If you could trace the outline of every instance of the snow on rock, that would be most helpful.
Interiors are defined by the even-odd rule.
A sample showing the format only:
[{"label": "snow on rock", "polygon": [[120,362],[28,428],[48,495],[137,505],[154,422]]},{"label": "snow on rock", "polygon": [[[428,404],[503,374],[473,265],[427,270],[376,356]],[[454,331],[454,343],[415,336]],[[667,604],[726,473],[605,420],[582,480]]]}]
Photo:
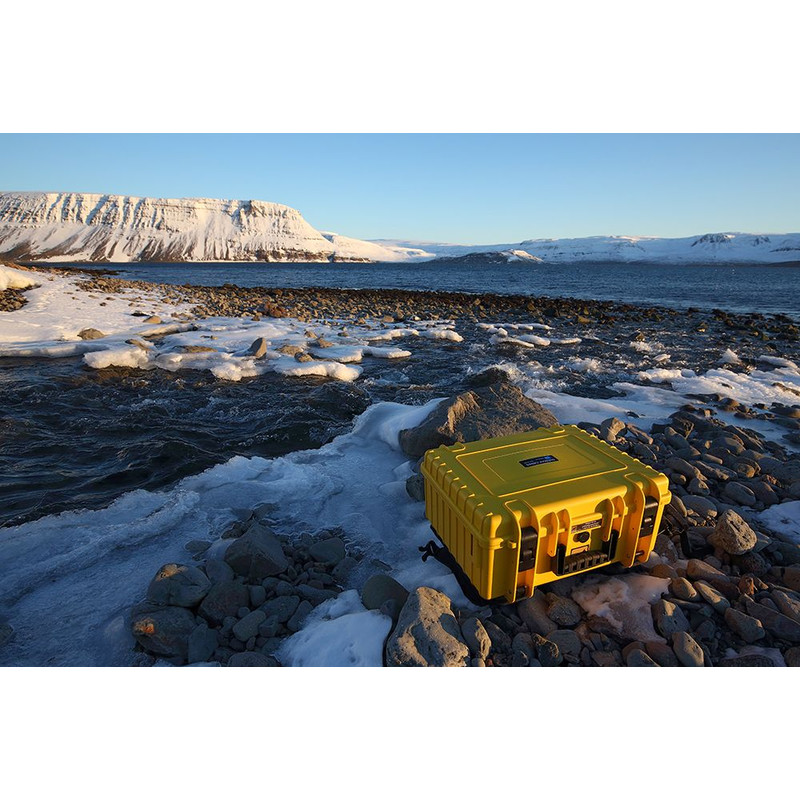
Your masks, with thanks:
[{"label": "snow on rock", "polygon": [[800,501],[791,501],[774,505],[760,513],[757,518],[763,525],[784,540],[800,545]]},{"label": "snow on rock", "polygon": [[0,255],[17,260],[111,262],[294,261],[401,261],[430,255],[417,248],[411,250],[398,246],[385,247],[375,243],[335,236],[327,238],[309,224],[298,211],[283,205],[257,200],[228,200],[201,198],[170,199],[79,193],[0,192]]},{"label": "snow on rock", "polygon": [[729,348],[727,348],[723,353],[719,360],[719,363],[724,364],[740,364],[741,362],[739,357],[734,351]]},{"label": "snow on rock", "polygon": [[11,289],[24,289],[37,285],[29,273],[0,264],[0,291]]}]

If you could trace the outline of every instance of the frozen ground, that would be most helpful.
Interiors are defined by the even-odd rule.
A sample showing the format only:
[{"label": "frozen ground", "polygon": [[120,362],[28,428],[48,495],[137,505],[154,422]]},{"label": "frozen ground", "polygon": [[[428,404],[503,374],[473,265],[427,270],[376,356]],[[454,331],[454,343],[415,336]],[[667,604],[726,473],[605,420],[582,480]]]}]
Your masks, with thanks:
[{"label": "frozen ground", "polygon": [[[188,558],[183,545],[195,538],[217,539],[226,525],[263,503],[275,504],[275,528],[290,535],[339,526],[352,544],[383,564],[408,589],[422,584],[443,590],[459,604],[467,605],[453,576],[435,561],[421,562],[417,548],[431,539],[423,505],[410,500],[404,488],[412,467],[398,448],[398,431],[422,421],[435,401],[421,406],[376,402],[358,418],[352,430],[319,449],[295,452],[275,459],[237,457],[179,483],[168,491],[130,491],[102,510],[66,512],[2,530],[0,539],[3,579],[0,589],[0,615],[15,629],[15,637],[0,650],[0,663],[26,665],[129,664],[132,656],[128,614],[161,564]],[[800,372],[793,361],[768,355],[747,372],[734,372],[735,360],[721,348],[717,357],[724,362],[702,372],[668,365],[674,353],[664,343],[643,341],[631,348],[646,368],[634,371],[613,352],[583,356],[579,337],[538,323],[483,327],[481,343],[465,338],[450,321],[358,327],[335,321],[309,324],[290,319],[261,321],[225,319],[201,320],[192,331],[187,323],[174,323],[176,329],[140,347],[124,341],[154,331],[131,315],[137,304],[144,312],[167,316],[187,311],[141,293],[105,299],[75,289],[73,278],[51,276],[27,294],[29,302],[21,311],[0,314],[0,354],[62,356],[68,348],[84,348],[86,364],[98,370],[115,364],[165,370],[206,369],[221,379],[238,380],[255,370],[323,369],[328,376],[348,380],[357,378],[358,363],[363,357],[413,358],[415,337],[435,337],[467,354],[477,347],[490,355],[516,338],[520,356],[495,358],[527,394],[552,410],[564,424],[635,415],[641,428],[664,420],[695,393],[719,393],[749,405],[756,402],[796,404]],[[277,655],[290,665],[379,665],[389,619],[363,607],[353,589],[317,608]],[[620,617],[622,607],[642,606],[658,595],[659,584],[623,577],[588,583],[580,603],[619,625],[645,623]],[[800,540],[800,502],[777,505],[759,516],[764,525],[786,539]],[[603,400],[564,392],[568,377],[604,375],[617,395]],[[766,420],[744,420],[729,418],[779,440],[786,430]],[[269,342],[267,358],[256,359],[245,350],[261,336]],[[84,327],[96,327],[111,335],[84,343],[76,334]],[[312,355],[313,361],[302,363],[277,349],[290,345]],[[0,278],[10,284],[33,274],[2,268]],[[546,366],[535,358],[545,352],[555,355]],[[218,540],[211,548],[221,553],[229,540]],[[334,343],[332,347],[313,346],[321,337]],[[186,349],[209,346],[211,352]],[[613,380],[622,372],[629,380]]]}]

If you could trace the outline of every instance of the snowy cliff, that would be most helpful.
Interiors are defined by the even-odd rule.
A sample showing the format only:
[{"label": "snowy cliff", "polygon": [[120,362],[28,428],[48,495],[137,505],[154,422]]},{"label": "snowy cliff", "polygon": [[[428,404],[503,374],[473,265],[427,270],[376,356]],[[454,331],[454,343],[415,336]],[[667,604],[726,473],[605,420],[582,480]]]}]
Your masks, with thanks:
[{"label": "snowy cliff", "polygon": [[255,200],[163,199],[78,193],[8,193],[0,193],[0,256],[15,260],[97,262],[300,261],[401,261],[429,254],[332,235],[324,236],[307,222],[298,211],[283,205]]}]

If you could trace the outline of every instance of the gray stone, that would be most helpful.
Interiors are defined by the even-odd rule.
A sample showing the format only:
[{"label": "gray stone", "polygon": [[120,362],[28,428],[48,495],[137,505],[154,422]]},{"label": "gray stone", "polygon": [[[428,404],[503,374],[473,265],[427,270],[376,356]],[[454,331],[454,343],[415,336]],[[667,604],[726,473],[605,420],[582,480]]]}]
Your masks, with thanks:
[{"label": "gray stone", "polygon": [[789,648],[783,655],[787,666],[792,667],[800,667],[800,647]]},{"label": "gray stone", "polygon": [[469,442],[557,425],[558,421],[547,409],[524,395],[515,384],[503,383],[479,387],[443,401],[434,408],[422,423],[414,428],[402,430],[399,436],[401,447],[408,456],[417,459],[428,450],[443,445],[451,445],[457,442]]},{"label": "gray stone", "polygon": [[337,596],[338,592],[328,589],[321,589],[306,585],[301,584],[295,587],[298,596],[302,599],[307,600],[314,606],[317,606],[324,602]]},{"label": "gray stone", "polygon": [[162,605],[180,606],[189,608],[198,605],[203,599],[211,588],[211,583],[206,575],[198,567],[176,564],[163,565],[158,571],[148,587],[147,598],[150,602]]},{"label": "gray stone", "polygon": [[288,581],[282,580],[277,580],[273,588],[273,590],[278,597],[287,596],[298,593],[299,587],[296,587]]},{"label": "gray stone", "polygon": [[488,657],[491,646],[491,640],[482,622],[478,619],[474,617],[470,617],[462,623],[461,628],[462,634],[473,658],[479,658],[484,660]]},{"label": "gray stone", "polygon": [[551,593],[547,595],[548,608],[546,613],[550,619],[560,627],[574,627],[581,621],[582,615],[580,606],[571,599],[563,597]]},{"label": "gray stone", "polygon": [[557,644],[554,640],[534,635],[534,643],[536,646],[536,656],[543,667],[553,667],[558,666],[563,662],[563,657]]},{"label": "gray stone", "polygon": [[718,512],[716,504],[710,498],[692,495],[688,495],[683,498],[685,506],[703,519],[707,519],[716,517]]},{"label": "gray stone", "polygon": [[300,603],[300,598],[296,595],[289,595],[287,596],[280,596],[266,602],[261,608],[267,618],[271,619],[273,618],[282,623],[288,622],[297,610]]},{"label": "gray stone", "polygon": [[200,625],[196,626],[189,636],[188,641],[188,652],[187,659],[188,663],[205,662],[210,660],[218,645],[218,635],[216,631],[208,627],[205,623],[201,623]]},{"label": "gray stone", "polygon": [[759,620],[765,629],[774,636],[794,644],[800,643],[800,623],[781,613],[753,600],[745,595],[741,597],[742,608],[745,613]]},{"label": "gray stone", "polygon": [[727,609],[730,608],[730,602],[717,590],[709,584],[701,580],[694,582],[694,587],[706,602],[716,611],[723,615]]},{"label": "gray stone", "polygon": [[421,502],[425,500],[425,492],[424,479],[422,475],[418,473],[415,473],[406,479],[406,489],[407,493],[413,500]]},{"label": "gray stone", "polygon": [[686,569],[688,578],[693,580],[702,579],[710,582],[714,579],[721,579],[727,582],[728,578],[724,573],[702,560],[696,559],[689,559]]},{"label": "gray stone", "polygon": [[313,610],[313,606],[308,600],[302,600],[299,604],[295,612],[286,624],[290,632],[297,632],[301,628],[303,623],[308,615]]},{"label": "gray stone", "polygon": [[267,598],[267,593],[266,588],[259,584],[260,585],[249,586],[250,607],[257,608],[265,602]]},{"label": "gray stone", "polygon": [[615,441],[618,435],[625,430],[626,424],[621,420],[615,417],[614,417],[603,420],[600,424],[601,438],[608,442],[612,442]]},{"label": "gray stone", "polygon": [[675,632],[684,632],[690,629],[689,622],[680,608],[673,603],[667,600],[662,599],[653,604],[653,616],[655,624],[659,632],[668,640]]},{"label": "gray stone", "polygon": [[350,556],[345,556],[331,571],[331,577],[340,584],[344,582],[358,563],[356,559]]},{"label": "gray stone", "polygon": [[98,330],[93,328],[85,328],[78,333],[78,337],[83,340],[92,340],[104,338],[107,335]]},{"label": "gray stone", "polygon": [[513,638],[511,647],[512,655],[511,667],[526,667],[530,665],[532,661],[536,659],[536,653],[531,635],[527,633],[518,633]]},{"label": "gray stone", "polygon": [[269,528],[259,523],[255,523],[250,526],[246,532],[229,546],[225,554],[225,561],[239,574],[252,581],[260,581],[267,577],[278,575],[286,570],[289,563],[284,553],[280,542]]},{"label": "gray stone", "polygon": [[508,653],[511,648],[511,637],[491,620],[485,620],[483,623],[485,629],[491,640],[491,651],[498,653]]},{"label": "gray stone", "polygon": [[714,531],[708,538],[709,543],[731,555],[741,555],[751,551],[757,545],[757,538],[755,533],[748,523],[735,511],[728,508],[719,518],[715,526]]},{"label": "gray stone", "polygon": [[645,643],[645,649],[648,655],[661,667],[677,667],[679,663],[672,648],[668,644],[658,641],[650,641]]},{"label": "gray stone", "polygon": [[703,480],[703,476],[699,469],[680,457],[672,456],[666,460],[665,465],[667,468],[689,479],[696,478]]},{"label": "gray stone", "polygon": [[235,617],[239,608],[247,604],[249,600],[249,593],[247,588],[243,583],[236,581],[223,581],[213,584],[198,608],[198,614],[213,625],[220,625],[226,617]]},{"label": "gray stone", "polygon": [[228,667],[275,667],[279,666],[276,659],[268,655],[262,653],[250,652],[239,652],[230,657],[227,664]]},{"label": "gray stone", "polygon": [[627,655],[626,662],[625,662],[628,667],[657,667],[659,666],[646,652],[639,649],[632,649]]},{"label": "gray stone", "polygon": [[206,552],[212,543],[211,541],[196,539],[195,540],[191,540],[184,545],[184,549],[188,552],[194,554],[200,554]]},{"label": "gray stone", "polygon": [[579,636],[574,630],[566,629],[558,629],[549,633],[545,638],[549,641],[553,642],[558,648],[559,652],[566,656],[579,656],[582,645]]},{"label": "gray stone", "polygon": [[704,652],[700,646],[691,635],[684,631],[677,631],[672,636],[672,641],[673,649],[678,660],[683,666],[690,667],[702,667],[704,664]]},{"label": "gray stone", "polygon": [[264,337],[259,337],[252,342],[247,351],[247,355],[257,359],[265,358],[268,342]]},{"label": "gray stone", "polygon": [[521,601],[515,605],[515,609],[521,620],[526,625],[530,632],[545,636],[558,628],[557,624],[551,620],[547,614],[547,603],[542,593],[534,592],[533,596]]},{"label": "gray stone", "polygon": [[398,582],[386,574],[378,573],[367,579],[362,590],[362,604],[368,609],[379,609],[388,599],[395,599],[402,608],[408,598],[409,592]]},{"label": "gray stone", "polygon": [[337,565],[346,555],[345,543],[340,537],[332,537],[314,543],[309,549],[309,555],[315,561],[329,565]]},{"label": "gray stone", "polygon": [[690,582],[684,578],[677,577],[671,580],[670,585],[670,591],[675,597],[683,600],[692,601],[698,597],[697,592]]},{"label": "gray stone", "polygon": [[387,643],[386,650],[386,663],[391,666],[465,666],[470,662],[469,648],[463,638],[448,597],[437,590],[427,587],[419,587],[410,593],[402,610],[397,624]]},{"label": "gray stone", "polygon": [[760,621],[733,608],[727,608],[724,613],[724,618],[727,625],[735,634],[748,643],[753,643],[765,637],[766,634]]},{"label": "gray stone", "polygon": [[266,620],[267,616],[260,608],[249,613],[235,624],[232,631],[235,637],[240,641],[245,643],[251,638],[258,635],[259,631],[259,626]]},{"label": "gray stone", "polygon": [[752,490],[747,486],[736,481],[730,481],[725,486],[723,493],[726,497],[730,498],[733,502],[739,505],[752,506],[756,504],[756,497]]},{"label": "gray stone", "polygon": [[719,662],[719,667],[775,667],[774,662],[766,656],[758,654],[749,654],[723,659]]},{"label": "gray stone", "polygon": [[796,622],[800,622],[800,602],[781,590],[776,589],[771,592],[771,597],[779,611]]},{"label": "gray stone", "polygon": [[134,608],[132,616],[132,633],[137,642],[148,652],[185,662],[188,656],[188,640],[196,625],[194,614],[186,608],[174,606],[161,606],[145,603]]}]

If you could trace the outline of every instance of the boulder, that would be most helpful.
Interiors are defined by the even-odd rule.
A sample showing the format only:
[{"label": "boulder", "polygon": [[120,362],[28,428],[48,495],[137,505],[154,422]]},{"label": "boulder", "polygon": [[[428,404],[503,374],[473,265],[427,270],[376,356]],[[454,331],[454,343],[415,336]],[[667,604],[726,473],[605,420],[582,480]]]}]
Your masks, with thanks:
[{"label": "boulder", "polygon": [[264,358],[266,354],[268,342],[264,337],[259,337],[253,341],[246,352],[246,355],[256,359]]},{"label": "boulder", "polygon": [[218,645],[218,635],[216,631],[210,628],[204,622],[194,628],[189,636],[188,641],[188,651],[187,660],[189,664],[200,662],[205,662],[210,660]]},{"label": "boulder", "polygon": [[137,642],[146,650],[151,653],[185,662],[188,657],[188,648],[189,638],[197,625],[194,614],[187,609],[175,606],[160,606],[148,603],[144,603],[134,609],[132,616],[132,633]]},{"label": "boulder", "polygon": [[329,565],[337,565],[346,555],[345,543],[340,537],[332,537],[332,538],[321,540],[314,543],[309,549],[309,555],[315,561]]},{"label": "boulder", "polygon": [[759,620],[765,629],[774,636],[794,644],[800,643],[800,623],[781,613],[746,596],[741,597],[741,608],[747,614]]},{"label": "boulder", "polygon": [[170,605],[190,608],[199,604],[207,594],[211,587],[211,583],[205,573],[196,567],[171,563],[162,566],[158,571],[148,587],[147,598],[150,602],[160,605]]},{"label": "boulder", "polygon": [[284,553],[280,542],[271,530],[266,526],[260,523],[253,523],[242,536],[235,540],[225,553],[224,559],[233,569],[236,573],[252,581],[260,581],[267,577],[278,575],[286,570],[289,563]]},{"label": "boulder", "polygon": [[513,434],[538,428],[558,425],[558,420],[547,409],[524,395],[514,384],[498,383],[479,387],[442,401],[432,410],[422,423],[414,428],[402,430],[399,435],[400,444],[406,455],[417,460],[429,449],[458,442],[468,442]]},{"label": "boulder", "polygon": [[208,593],[201,603],[198,609],[198,615],[213,625],[220,625],[226,617],[235,617],[239,608],[248,604],[249,598],[249,592],[247,586],[238,581],[231,580],[214,583]]},{"label": "boulder", "polygon": [[395,629],[388,641],[386,649],[386,663],[390,666],[467,666],[470,661],[469,647],[464,640],[447,596],[436,590],[428,587],[419,587],[411,593],[402,609]]},{"label": "boulder", "polygon": [[740,555],[750,552],[756,545],[758,540],[756,534],[747,522],[735,511],[728,509],[719,517],[712,534],[707,538],[710,544],[731,555]]}]

